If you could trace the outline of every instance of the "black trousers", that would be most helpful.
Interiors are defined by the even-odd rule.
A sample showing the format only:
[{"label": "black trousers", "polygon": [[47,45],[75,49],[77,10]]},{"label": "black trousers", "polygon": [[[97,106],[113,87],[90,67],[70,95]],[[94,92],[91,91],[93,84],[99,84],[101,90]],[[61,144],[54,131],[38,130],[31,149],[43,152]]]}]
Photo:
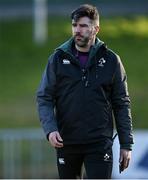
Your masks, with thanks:
[{"label": "black trousers", "polygon": [[59,175],[60,180],[61,179],[79,179],[83,178],[84,172],[84,167],[85,169],[85,177],[88,179],[111,179],[112,169],[112,164],[113,160],[112,153],[112,144],[107,142],[107,146],[105,142],[102,143],[96,143],[84,145],[76,145],[66,146],[62,148],[58,148],[57,151],[57,163]]}]

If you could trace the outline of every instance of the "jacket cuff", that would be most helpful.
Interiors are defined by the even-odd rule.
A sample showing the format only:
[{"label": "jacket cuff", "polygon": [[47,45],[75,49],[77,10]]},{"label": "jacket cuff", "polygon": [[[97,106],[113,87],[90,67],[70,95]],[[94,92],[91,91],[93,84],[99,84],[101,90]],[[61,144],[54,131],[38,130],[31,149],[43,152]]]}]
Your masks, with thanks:
[{"label": "jacket cuff", "polygon": [[132,144],[120,144],[120,149],[126,149],[132,151]]},{"label": "jacket cuff", "polygon": [[46,137],[49,142],[49,136],[50,132],[46,134]]}]

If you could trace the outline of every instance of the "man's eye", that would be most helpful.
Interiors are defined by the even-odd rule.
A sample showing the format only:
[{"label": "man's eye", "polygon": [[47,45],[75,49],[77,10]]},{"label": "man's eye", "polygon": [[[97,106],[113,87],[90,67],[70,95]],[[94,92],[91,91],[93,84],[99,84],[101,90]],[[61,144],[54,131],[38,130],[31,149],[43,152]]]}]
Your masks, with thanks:
[{"label": "man's eye", "polygon": [[74,23],[74,24],[71,25],[74,27],[76,27],[78,25]]},{"label": "man's eye", "polygon": [[88,27],[88,25],[84,24],[79,25],[82,27]]}]

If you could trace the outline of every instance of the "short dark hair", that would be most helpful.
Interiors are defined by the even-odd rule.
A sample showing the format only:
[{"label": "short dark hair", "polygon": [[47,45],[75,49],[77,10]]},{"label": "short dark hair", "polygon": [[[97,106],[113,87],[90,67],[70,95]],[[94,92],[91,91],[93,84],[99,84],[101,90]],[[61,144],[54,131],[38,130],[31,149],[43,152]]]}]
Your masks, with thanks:
[{"label": "short dark hair", "polygon": [[97,23],[98,25],[99,23],[99,14],[97,8],[95,6],[88,4],[84,4],[82,5],[78,8],[73,11],[72,11],[71,15],[71,19],[76,21],[80,20],[78,19],[82,17],[87,17],[91,19],[92,21]]}]

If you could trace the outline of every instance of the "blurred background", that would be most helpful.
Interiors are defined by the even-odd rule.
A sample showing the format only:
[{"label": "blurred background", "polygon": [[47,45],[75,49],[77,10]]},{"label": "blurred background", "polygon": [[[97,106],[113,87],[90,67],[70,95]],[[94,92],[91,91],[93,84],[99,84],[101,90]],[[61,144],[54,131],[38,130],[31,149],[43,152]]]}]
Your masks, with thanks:
[{"label": "blurred background", "polygon": [[116,139],[114,146],[115,159],[113,171],[113,178],[148,178],[148,99],[148,68],[147,64],[148,56],[148,0],[93,0],[89,1],[79,0],[72,1],[64,0],[0,0],[0,178],[57,178],[56,162],[54,149],[50,146],[46,139],[40,124],[36,107],[36,92],[49,55],[55,48],[66,40],[71,37],[71,25],[70,14],[73,9],[84,3],[90,3],[97,6],[101,17],[100,22],[101,30],[98,37],[107,44],[107,46],[119,54],[125,67],[128,77],[128,83],[132,104],[132,110],[135,141],[133,152],[133,157],[130,168],[124,173],[118,174],[118,139]]}]

